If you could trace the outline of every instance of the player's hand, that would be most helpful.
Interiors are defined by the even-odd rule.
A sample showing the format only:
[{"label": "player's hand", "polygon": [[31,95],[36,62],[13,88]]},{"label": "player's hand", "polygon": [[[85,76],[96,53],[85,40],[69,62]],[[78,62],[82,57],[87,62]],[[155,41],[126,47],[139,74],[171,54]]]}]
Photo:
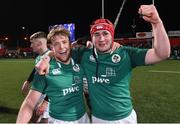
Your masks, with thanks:
[{"label": "player's hand", "polygon": [[43,114],[45,111],[48,105],[48,102],[44,100],[38,107],[36,111],[36,115],[38,116],[43,115]]},{"label": "player's hand", "polygon": [[21,89],[23,95],[27,95],[29,91],[30,87],[30,85],[29,81],[25,81],[23,84],[22,88]]},{"label": "player's hand", "polygon": [[86,44],[86,48],[93,48],[93,43],[91,41],[87,41]]},{"label": "player's hand", "polygon": [[115,42],[114,43],[112,48],[112,52],[113,52],[117,49],[121,47],[121,45],[119,43]]},{"label": "player's hand", "polygon": [[141,5],[138,12],[144,20],[151,23],[152,24],[159,24],[157,23],[161,22],[161,20],[155,6],[153,5]]},{"label": "player's hand", "polygon": [[36,69],[40,76],[41,75],[45,75],[49,73],[49,65],[50,57],[47,56],[45,57],[36,64],[35,67]]}]

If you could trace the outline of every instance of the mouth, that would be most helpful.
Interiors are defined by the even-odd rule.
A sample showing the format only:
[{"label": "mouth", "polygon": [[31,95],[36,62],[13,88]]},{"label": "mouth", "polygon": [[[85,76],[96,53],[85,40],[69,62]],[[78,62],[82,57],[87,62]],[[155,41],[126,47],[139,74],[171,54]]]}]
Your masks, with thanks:
[{"label": "mouth", "polygon": [[99,44],[100,47],[104,47],[106,45],[104,44]]},{"label": "mouth", "polygon": [[56,54],[56,55],[61,56],[66,56],[67,55],[67,51],[58,51]]},{"label": "mouth", "polygon": [[63,51],[57,52],[60,54],[66,54],[68,52],[65,50]]},{"label": "mouth", "polygon": [[68,50],[61,50],[57,52],[55,57],[60,61],[62,62],[66,62],[70,60],[69,59],[70,55]]}]

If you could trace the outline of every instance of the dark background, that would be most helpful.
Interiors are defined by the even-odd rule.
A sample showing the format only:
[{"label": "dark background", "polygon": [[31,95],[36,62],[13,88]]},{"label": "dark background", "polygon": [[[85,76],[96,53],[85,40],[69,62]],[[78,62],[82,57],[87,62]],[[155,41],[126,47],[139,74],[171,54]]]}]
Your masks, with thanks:
[{"label": "dark background", "polygon": [[[17,40],[22,34],[27,33],[28,36],[37,31],[43,31],[48,32],[48,25],[60,24],[69,23],[75,23],[76,28],[75,32],[76,34],[76,38],[89,35],[89,26],[92,21],[96,19],[101,17],[102,11],[102,5],[101,0],[51,0],[47,1],[43,0],[2,0],[0,6],[1,4],[0,11],[0,35],[7,35],[11,39]],[[151,26],[147,23],[142,20],[137,13],[138,9],[141,4],[150,4],[153,2],[149,0],[127,0],[125,4],[118,22],[116,29],[116,33],[120,38],[124,34],[129,33],[133,33],[132,23],[136,24],[135,31],[151,31]],[[179,7],[177,0],[168,1],[164,0],[155,0],[155,5],[164,24],[167,31],[172,30],[180,30],[180,26]],[[115,20],[121,6],[123,0],[104,0],[104,7],[105,17],[112,21],[114,23]],[[21,29],[24,25],[25,29]]]}]

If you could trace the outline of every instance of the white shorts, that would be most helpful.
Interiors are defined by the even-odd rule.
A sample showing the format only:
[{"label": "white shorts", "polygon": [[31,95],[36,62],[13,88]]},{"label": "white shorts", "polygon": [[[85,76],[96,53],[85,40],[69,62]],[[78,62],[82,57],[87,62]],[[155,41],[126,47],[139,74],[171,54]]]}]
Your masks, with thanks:
[{"label": "white shorts", "polygon": [[89,118],[86,112],[80,119],[73,121],[65,121],[56,119],[49,116],[49,121],[48,119],[49,123],[50,124],[79,124],[90,123]]},{"label": "white shorts", "polygon": [[104,120],[96,117],[92,115],[92,123],[99,123],[104,124],[102,123],[116,124],[137,124],[137,116],[135,111],[133,110],[135,109],[133,109],[130,115],[127,117],[120,120],[110,121]]}]

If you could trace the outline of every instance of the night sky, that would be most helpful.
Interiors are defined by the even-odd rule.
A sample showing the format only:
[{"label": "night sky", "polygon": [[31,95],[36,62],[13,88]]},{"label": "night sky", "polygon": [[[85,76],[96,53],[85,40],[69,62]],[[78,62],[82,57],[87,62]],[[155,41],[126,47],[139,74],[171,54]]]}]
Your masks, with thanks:
[{"label": "night sky", "polygon": [[[47,1],[43,0],[5,0],[1,1],[0,14],[1,17],[0,22],[0,35],[12,35],[12,36],[20,34],[22,31],[22,26],[26,27],[26,31],[29,35],[37,31],[43,31],[48,32],[48,25],[60,24],[69,23],[75,23],[76,28],[75,32],[76,34],[76,38],[84,36],[89,35],[89,26],[92,21],[96,19],[101,17],[102,11],[101,4],[101,0],[51,0]],[[151,31],[151,26],[147,23],[142,20],[137,13],[138,9],[141,4],[150,4],[153,2],[149,0],[127,0],[125,4],[118,22],[116,29],[116,34],[132,33],[132,29],[133,19],[136,26],[135,31]],[[173,4],[166,0],[155,0],[155,4],[160,16],[163,21],[165,25],[166,30],[180,30],[180,17],[178,17],[179,10],[178,1],[176,0],[172,0]],[[114,23],[115,20],[121,6],[123,0],[104,0],[105,4],[104,8],[105,12],[105,17],[112,21]]]}]

